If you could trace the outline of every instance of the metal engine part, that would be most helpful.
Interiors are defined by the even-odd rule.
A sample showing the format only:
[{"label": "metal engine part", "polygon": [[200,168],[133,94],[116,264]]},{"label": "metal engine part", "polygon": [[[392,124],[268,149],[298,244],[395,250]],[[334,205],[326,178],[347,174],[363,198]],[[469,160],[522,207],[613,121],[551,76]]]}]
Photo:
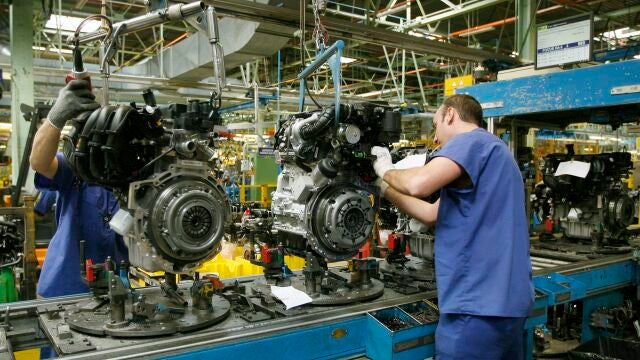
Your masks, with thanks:
[{"label": "metal engine part", "polygon": [[8,267],[20,264],[23,258],[24,235],[20,233],[18,224],[16,222],[22,222],[22,220],[17,220],[11,221],[2,219],[4,220],[0,220],[0,268]]},{"label": "metal engine part", "polygon": [[400,130],[400,114],[387,106],[373,103],[340,106],[341,119],[334,119],[334,107],[328,107],[317,111],[295,114],[289,117],[275,136],[276,161],[282,165],[282,171],[278,177],[277,187],[272,197],[272,209],[275,219],[273,228],[277,230],[279,239],[289,251],[305,257],[308,247],[329,261],[338,261],[353,257],[371,234],[375,214],[370,197],[378,191],[371,183],[375,178],[369,153],[372,146],[379,145],[383,146],[398,139]]},{"label": "metal engine part", "polygon": [[[211,307],[204,309],[200,309],[194,306],[182,307],[177,306],[175,302],[161,293],[161,289],[157,287],[150,287],[138,290],[138,296],[143,295],[145,300],[126,301],[123,307],[123,314],[127,314],[123,322],[115,326],[111,320],[111,310],[108,303],[100,302],[93,299],[80,302],[75,306],[71,307],[65,314],[71,329],[86,334],[102,336],[106,335],[121,338],[136,338],[153,337],[178,333],[184,333],[208,327],[226,319],[230,312],[230,303],[219,295],[213,295],[210,301]],[[146,304],[146,311],[154,314],[147,319],[134,319],[135,316],[140,316],[140,308]]]},{"label": "metal engine part", "polygon": [[149,179],[131,183],[128,207],[133,214],[134,220],[132,231],[126,234],[125,241],[129,248],[129,255],[131,263],[151,271],[188,272],[219,252],[225,228],[231,221],[228,201],[223,191],[208,175],[209,168],[205,162],[179,160],[176,164],[170,166],[168,171],[156,175]]},{"label": "metal engine part", "polygon": [[[540,219],[550,219],[559,224],[567,238],[589,240],[597,247],[605,244],[610,245],[626,242],[627,228],[633,221],[635,210],[634,201],[631,197],[625,184],[622,179],[627,177],[632,166],[630,153],[621,152],[605,153],[594,155],[574,155],[570,154],[551,154],[545,157],[543,168],[544,183],[536,187],[532,205]],[[568,175],[555,176],[556,170],[561,162],[571,160],[589,162],[590,170],[585,178]]]},{"label": "metal engine part", "polygon": [[222,189],[209,175],[215,155],[211,145],[215,127],[219,119],[213,103],[191,100],[187,105],[173,104],[165,109],[158,108],[151,90],[144,90],[145,106],[105,106],[81,117],[87,121],[75,120],[71,131],[65,137],[65,155],[76,173],[85,181],[111,188],[121,201],[121,209],[110,222],[111,227],[123,236],[128,247],[131,265],[141,267],[149,271],[163,271],[175,273],[188,272],[216,254],[226,226],[231,225],[230,206]]},{"label": "metal engine part", "polygon": [[368,197],[369,193],[365,190],[347,183],[335,183],[317,192],[309,202],[307,217],[307,226],[310,227],[314,236],[309,238],[309,242],[314,249],[323,256],[330,259],[339,258],[345,254],[349,254],[363,245],[373,228],[374,210]]}]

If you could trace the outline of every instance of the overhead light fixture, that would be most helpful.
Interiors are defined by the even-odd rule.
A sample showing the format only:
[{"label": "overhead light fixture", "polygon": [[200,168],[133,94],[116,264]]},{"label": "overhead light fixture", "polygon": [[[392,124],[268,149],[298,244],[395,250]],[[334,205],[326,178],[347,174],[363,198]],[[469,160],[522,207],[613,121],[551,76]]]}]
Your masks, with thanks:
[{"label": "overhead light fixture", "polygon": [[496,29],[494,26],[488,26],[490,27],[481,28],[473,30],[460,34],[459,37],[466,37],[492,31]]},{"label": "overhead light fixture", "polygon": [[347,64],[352,63],[356,61],[357,61],[357,59],[349,57],[342,56],[341,58],[340,56],[340,62],[343,64]]},{"label": "overhead light fixture", "polygon": [[[33,51],[34,50],[41,51],[46,51],[56,53],[59,51],[53,48],[47,48],[40,46],[32,46]],[[59,49],[60,54],[61,53],[70,54],[72,53],[72,50],[68,49]]]},{"label": "overhead light fixture", "polygon": [[632,37],[636,36],[640,36],[640,31],[630,29],[629,27],[625,27],[625,28],[618,29],[613,31],[610,31],[602,33],[602,37],[609,39],[623,39]]},{"label": "overhead light fixture", "polygon": [[0,53],[3,55],[7,56],[11,56],[11,52],[8,46],[4,45],[1,45],[0,48]]},{"label": "overhead light fixture", "polygon": [[[84,20],[83,18],[70,16],[60,16],[53,13],[45,24],[45,28],[54,29],[58,29],[64,31],[75,31],[80,23]],[[80,32],[84,33],[97,31],[101,25],[101,21],[97,20],[87,20]]]}]

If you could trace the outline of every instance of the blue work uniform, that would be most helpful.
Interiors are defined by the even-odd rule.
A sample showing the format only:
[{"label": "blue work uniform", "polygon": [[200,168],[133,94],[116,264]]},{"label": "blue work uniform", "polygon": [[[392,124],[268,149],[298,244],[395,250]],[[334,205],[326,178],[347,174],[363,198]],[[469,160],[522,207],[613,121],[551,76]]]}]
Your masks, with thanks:
[{"label": "blue work uniform", "polygon": [[40,195],[37,202],[34,206],[34,211],[38,214],[43,216],[47,214],[51,209],[56,202],[57,198],[57,191],[55,191],[40,189]]},{"label": "blue work uniform", "polygon": [[456,163],[464,170],[471,183],[461,186],[455,182],[441,189],[435,232],[435,265],[439,306],[441,317],[436,334],[436,346],[439,359],[455,358],[466,359],[480,357],[484,359],[517,358],[522,357],[522,326],[532,307],[534,298],[530,257],[528,226],[525,209],[525,197],[522,176],[510,151],[503,141],[483,129],[479,128],[472,131],[459,134],[453,137],[435,156],[448,158]]},{"label": "blue work uniform", "polygon": [[37,293],[43,297],[50,297],[89,292],[88,286],[82,282],[80,271],[80,240],[85,240],[85,259],[92,259],[93,263],[103,262],[109,255],[117,264],[122,260],[128,260],[127,249],[121,236],[110,229],[108,222],[120,207],[113,193],[101,187],[88,185],[74,175],[62,154],[57,153],[58,167],[54,178],[50,179],[36,172],[34,181],[37,188],[43,190],[52,190],[58,192],[56,203],[56,216],[57,230],[49,245],[38,284]]}]

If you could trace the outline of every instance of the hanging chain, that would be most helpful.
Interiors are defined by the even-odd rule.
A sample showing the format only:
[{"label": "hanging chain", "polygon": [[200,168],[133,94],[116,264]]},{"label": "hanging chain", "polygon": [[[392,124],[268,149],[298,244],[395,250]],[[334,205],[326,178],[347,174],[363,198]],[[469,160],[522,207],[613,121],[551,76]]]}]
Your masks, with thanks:
[{"label": "hanging chain", "polygon": [[326,11],[327,0],[312,0],[312,5],[314,16],[314,24],[315,24],[312,36],[312,38],[316,46],[316,49],[323,51],[327,46],[329,40],[329,36],[328,32],[322,23],[320,16]]}]

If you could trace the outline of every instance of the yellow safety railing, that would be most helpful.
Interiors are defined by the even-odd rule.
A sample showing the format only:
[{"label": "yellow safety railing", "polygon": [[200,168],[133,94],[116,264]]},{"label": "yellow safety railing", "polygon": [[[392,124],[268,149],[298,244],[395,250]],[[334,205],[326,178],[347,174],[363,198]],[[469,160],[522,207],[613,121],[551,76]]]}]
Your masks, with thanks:
[{"label": "yellow safety railing", "polygon": [[259,190],[260,194],[258,198],[263,208],[269,207],[271,202],[271,198],[270,194],[276,188],[276,184],[261,184],[257,185],[240,185],[239,194],[240,203],[247,203],[247,198],[246,200],[248,190]]}]

